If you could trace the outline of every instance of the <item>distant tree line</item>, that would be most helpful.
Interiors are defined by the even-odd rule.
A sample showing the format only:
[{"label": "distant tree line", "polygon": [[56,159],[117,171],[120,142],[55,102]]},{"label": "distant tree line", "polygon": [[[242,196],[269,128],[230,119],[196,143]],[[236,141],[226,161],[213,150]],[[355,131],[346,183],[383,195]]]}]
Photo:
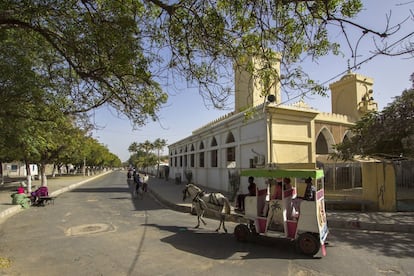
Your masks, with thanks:
[{"label": "distant tree line", "polygon": [[160,155],[160,154],[163,149],[167,144],[167,140],[158,138],[153,142],[147,140],[142,143],[133,142],[128,149],[132,154],[128,161],[131,165],[137,168],[144,168],[157,165],[157,175],[159,175],[159,164],[162,158],[166,158]]}]

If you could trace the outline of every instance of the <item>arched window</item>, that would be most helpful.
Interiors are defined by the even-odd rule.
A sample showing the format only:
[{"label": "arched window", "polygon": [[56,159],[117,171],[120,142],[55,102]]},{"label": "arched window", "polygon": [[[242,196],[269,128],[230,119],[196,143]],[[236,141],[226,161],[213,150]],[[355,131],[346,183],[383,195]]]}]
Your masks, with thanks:
[{"label": "arched window", "polygon": [[195,145],[191,144],[190,151],[191,151],[190,158],[190,167],[195,167],[195,157],[194,150],[194,146]]},{"label": "arched window", "polygon": [[199,153],[199,167],[204,167],[204,151],[200,151],[203,150],[204,150],[204,146],[203,142],[201,142],[199,148],[200,152]]},{"label": "arched window", "polygon": [[323,127],[320,131],[317,137],[316,144],[316,154],[328,154],[332,152],[333,150],[333,146],[335,143],[332,133],[325,127]]},{"label": "arched window", "polygon": [[211,147],[213,147],[217,146],[217,142],[215,138],[214,136],[211,142]]},{"label": "arched window", "polygon": [[234,136],[233,136],[232,132],[229,132],[227,136],[226,141],[227,144],[235,142]]},{"label": "arched window", "polygon": [[[227,162],[232,162],[236,160],[235,152],[235,148],[236,149],[234,145],[233,145],[226,148],[226,156]],[[226,144],[234,143],[235,141],[234,137],[232,133],[233,132],[229,132],[226,139]]]},{"label": "arched window", "polygon": [[328,147],[327,142],[323,134],[321,133],[320,132],[316,141],[316,154],[328,154]]},{"label": "arched window", "polygon": [[[212,149],[211,152],[211,167],[217,167],[218,165],[218,150],[216,149]],[[217,142],[214,136],[211,142],[211,147],[217,147]]]},{"label": "arched window", "polygon": [[352,136],[350,131],[347,131],[344,136],[342,142],[349,141],[351,141],[351,136]]}]

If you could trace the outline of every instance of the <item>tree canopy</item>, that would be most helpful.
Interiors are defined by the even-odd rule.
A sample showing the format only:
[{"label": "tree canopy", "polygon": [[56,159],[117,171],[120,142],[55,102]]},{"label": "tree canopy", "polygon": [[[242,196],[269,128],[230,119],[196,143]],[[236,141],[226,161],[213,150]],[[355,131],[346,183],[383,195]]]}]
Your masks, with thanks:
[{"label": "tree canopy", "polygon": [[[262,82],[264,96],[274,81],[280,81],[285,90],[324,92],[324,88],[309,78],[299,65],[305,56],[316,60],[323,55],[341,53],[340,44],[329,36],[328,28],[340,28],[353,54],[359,42],[353,43],[347,36],[348,27],[361,31],[361,39],[372,38],[374,53],[389,55],[412,54],[414,50],[412,41],[413,31],[390,45],[388,39],[397,33],[400,25],[393,26],[386,24],[383,30],[374,30],[353,22],[353,17],[363,9],[362,0],[290,0],[268,1],[224,0],[179,0],[173,1],[151,0],[97,0],[93,1],[79,0],[5,0],[0,2],[0,118],[0,156],[2,161],[18,157],[35,161],[65,159],[72,153],[73,158],[84,159],[87,153],[96,164],[101,164],[100,154],[102,149],[93,143],[81,152],[72,141],[81,141],[81,135],[75,127],[80,116],[103,105],[108,105],[131,120],[134,126],[143,126],[150,120],[156,120],[158,112],[167,101],[169,93],[162,88],[173,89],[175,83],[182,80],[199,88],[199,93],[213,105],[219,108],[225,107],[227,98],[233,93],[233,69],[242,66]],[[254,57],[260,60],[260,68],[245,63],[244,57]],[[273,65],[281,57],[282,76],[280,80],[274,78],[279,75]],[[147,154],[154,149],[145,149]],[[76,140],[69,134],[76,134]]]},{"label": "tree canopy", "polygon": [[[81,147],[87,148],[82,141],[87,138],[87,129],[82,129],[76,124],[83,118],[82,114],[71,115],[65,112],[67,106],[64,100],[57,91],[53,91],[55,80],[42,73],[39,59],[39,55],[43,50],[37,42],[25,39],[22,33],[15,30],[4,31],[1,27],[0,30],[0,78],[0,161],[11,161],[20,160],[28,162],[41,164],[65,162],[75,164],[81,164],[76,154],[82,151]],[[91,162],[87,165],[102,165],[102,163],[95,163]],[[104,164],[109,166],[109,161]],[[83,128],[88,125],[82,124]],[[120,165],[120,161],[116,164]]]},{"label": "tree canopy", "polygon": [[369,113],[359,120],[351,129],[351,137],[335,147],[338,152],[333,155],[342,159],[351,159],[356,155],[376,157],[395,158],[414,158],[414,79],[412,88],[403,91],[402,94],[380,112],[373,112]]},{"label": "tree canopy", "polygon": [[[121,114],[126,116],[137,126],[145,124],[148,119],[157,119],[157,112],[167,100],[168,93],[161,87],[170,87],[180,78],[198,87],[201,94],[217,107],[223,107],[233,88],[232,82],[233,76],[232,65],[239,66],[236,61],[242,56],[257,56],[263,61],[261,70],[252,72],[263,80],[265,89],[270,85],[269,81],[275,73],[271,66],[277,57],[274,52],[282,53],[283,85],[287,88],[309,88],[318,93],[325,92],[322,87],[307,77],[298,64],[304,55],[317,59],[329,53],[340,54],[340,45],[328,36],[328,25],[342,29],[346,37],[346,26],[361,30],[361,36],[365,37],[369,35],[380,38],[383,44],[376,43],[376,51],[385,54],[402,54],[413,53],[412,44],[403,50],[394,45],[393,52],[387,46],[387,40],[395,31],[395,26],[387,26],[385,30],[376,31],[357,24],[351,20],[363,7],[360,0],[299,0],[261,1],[221,0],[217,1],[197,0],[165,1],[158,0],[98,1],[58,0],[53,1],[27,0],[5,0],[0,3],[0,47],[5,61],[12,58],[15,51],[27,58],[24,62],[40,82],[32,85],[48,92],[66,113],[85,112],[105,104],[110,105]],[[25,75],[17,74],[13,77],[25,79]],[[357,47],[350,42],[349,47]]]}]

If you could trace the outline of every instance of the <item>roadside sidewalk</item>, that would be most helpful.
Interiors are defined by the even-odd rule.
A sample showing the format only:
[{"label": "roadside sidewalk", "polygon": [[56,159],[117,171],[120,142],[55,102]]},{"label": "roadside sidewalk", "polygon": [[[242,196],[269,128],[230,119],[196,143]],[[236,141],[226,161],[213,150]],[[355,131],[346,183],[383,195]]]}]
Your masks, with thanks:
[{"label": "roadside sidewalk", "polygon": [[[390,232],[414,233],[414,212],[353,212],[327,211],[327,215],[328,227],[342,229],[368,230]],[[186,184],[175,184],[172,180],[168,181],[152,177],[148,180],[148,188],[153,197],[165,206],[176,211],[190,213],[191,209],[191,201],[183,202],[183,191]],[[102,174],[91,176],[64,176],[48,179],[48,183],[49,193],[53,196],[57,196],[62,193],[69,191],[87,182],[111,172],[111,170]],[[20,186],[17,182],[0,185],[0,224],[6,219],[12,215],[24,210],[18,205],[12,205],[10,195]],[[240,220],[240,216],[236,215],[232,205],[232,211],[229,219],[236,222]],[[40,186],[40,180],[35,180],[32,185]],[[219,192],[208,188],[200,187],[209,192]]]},{"label": "roadside sidewalk", "polygon": [[[67,175],[61,176],[57,176],[54,178],[47,179],[49,194],[54,197],[58,196],[60,194],[73,189],[87,182],[102,176],[112,171],[108,171],[97,175],[89,176]],[[13,181],[15,182],[6,183],[0,186],[0,224],[6,219],[11,216],[19,212],[25,210],[19,206],[21,205],[11,205],[11,194],[15,192],[20,185],[21,181]],[[40,186],[40,182],[41,181],[37,180],[32,181],[32,185]],[[35,190],[36,188],[32,189]]]}]

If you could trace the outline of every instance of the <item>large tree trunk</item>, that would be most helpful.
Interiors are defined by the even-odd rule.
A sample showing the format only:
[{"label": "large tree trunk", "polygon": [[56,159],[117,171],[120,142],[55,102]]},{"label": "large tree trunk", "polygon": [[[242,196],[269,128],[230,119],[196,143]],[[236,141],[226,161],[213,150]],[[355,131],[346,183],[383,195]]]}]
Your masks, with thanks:
[{"label": "large tree trunk", "polygon": [[54,178],[56,174],[57,169],[58,171],[56,163],[53,164],[53,168],[52,172],[51,177]]},{"label": "large tree trunk", "polygon": [[27,185],[27,190],[29,194],[32,192],[32,179],[30,165],[28,160],[25,160],[26,175]]},{"label": "large tree trunk", "polygon": [[46,164],[42,163],[40,166],[41,183],[41,186],[47,186],[47,182],[46,171],[45,173],[46,169]]},{"label": "large tree trunk", "polygon": [[3,167],[3,162],[0,162],[0,185],[3,185],[4,183]]}]

